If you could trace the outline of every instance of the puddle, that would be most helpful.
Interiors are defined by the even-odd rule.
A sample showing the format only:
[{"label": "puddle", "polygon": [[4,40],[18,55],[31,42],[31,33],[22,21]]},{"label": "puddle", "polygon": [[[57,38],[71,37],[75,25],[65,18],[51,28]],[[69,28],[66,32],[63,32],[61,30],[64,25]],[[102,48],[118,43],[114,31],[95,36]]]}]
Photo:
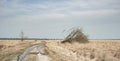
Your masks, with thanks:
[{"label": "puddle", "polygon": [[[45,45],[44,43],[39,43],[41,44],[34,45],[27,47],[23,53],[19,54],[18,59],[18,61],[50,61],[50,58],[46,55],[40,53],[42,53],[42,49],[44,49]],[[32,54],[30,54],[31,52]],[[33,53],[33,52],[34,52],[35,53]],[[38,54],[38,52],[39,52],[39,53]]]}]

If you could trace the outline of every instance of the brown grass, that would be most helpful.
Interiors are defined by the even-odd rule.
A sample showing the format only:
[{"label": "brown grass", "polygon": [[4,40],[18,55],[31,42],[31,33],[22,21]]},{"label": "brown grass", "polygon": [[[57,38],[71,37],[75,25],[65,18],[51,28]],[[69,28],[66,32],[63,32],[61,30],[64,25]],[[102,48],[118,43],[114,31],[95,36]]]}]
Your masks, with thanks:
[{"label": "brown grass", "polygon": [[[71,44],[67,43],[65,44],[61,44],[58,42],[52,42],[46,45],[50,46],[47,48],[49,53],[50,57],[54,59],[51,61],[120,61],[120,59],[118,53],[119,53],[118,51],[120,48],[120,41],[115,41],[115,40],[113,41],[90,41],[90,43],[84,44],[75,43]],[[117,54],[116,55],[116,56],[113,55]]]},{"label": "brown grass", "polygon": [[[90,43],[84,44],[75,43],[69,44],[70,43],[61,44],[59,40],[58,41],[54,40],[50,40],[52,41],[47,41],[46,47],[47,46],[45,49],[45,51],[51,59],[50,61],[120,61],[120,40],[109,40],[111,41],[107,40],[106,41],[104,40],[100,40],[96,41],[94,40],[90,40]],[[38,40],[38,41],[27,40],[22,42],[18,40],[17,41],[7,40],[5,41],[0,41],[0,61],[16,61],[17,55],[22,52],[24,51],[24,49],[31,45],[36,44],[42,42]],[[29,56],[27,57],[31,56],[30,59],[30,60],[26,58],[25,57],[25,61],[34,61],[36,60],[36,56],[27,55]]]}]

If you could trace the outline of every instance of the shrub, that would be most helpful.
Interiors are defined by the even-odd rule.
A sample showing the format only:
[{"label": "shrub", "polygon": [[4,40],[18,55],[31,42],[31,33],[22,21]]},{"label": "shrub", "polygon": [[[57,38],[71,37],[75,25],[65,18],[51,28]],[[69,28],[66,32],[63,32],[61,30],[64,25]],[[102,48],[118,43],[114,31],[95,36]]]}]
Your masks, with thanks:
[{"label": "shrub", "polygon": [[88,39],[86,35],[85,36],[81,29],[77,28],[73,30],[72,31],[62,42],[62,43],[69,42],[70,43],[75,42],[84,43],[88,42]]}]

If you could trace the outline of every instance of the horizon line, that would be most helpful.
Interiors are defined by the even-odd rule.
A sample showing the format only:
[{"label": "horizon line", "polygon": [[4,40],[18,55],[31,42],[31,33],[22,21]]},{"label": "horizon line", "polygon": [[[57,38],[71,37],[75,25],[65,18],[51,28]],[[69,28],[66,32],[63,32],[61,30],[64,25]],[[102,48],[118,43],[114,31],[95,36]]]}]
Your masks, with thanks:
[{"label": "horizon line", "polygon": [[[63,40],[63,38],[22,38],[25,40]],[[0,38],[0,40],[21,40],[21,38]],[[90,40],[120,40],[119,38],[114,38],[116,39],[87,39]]]}]

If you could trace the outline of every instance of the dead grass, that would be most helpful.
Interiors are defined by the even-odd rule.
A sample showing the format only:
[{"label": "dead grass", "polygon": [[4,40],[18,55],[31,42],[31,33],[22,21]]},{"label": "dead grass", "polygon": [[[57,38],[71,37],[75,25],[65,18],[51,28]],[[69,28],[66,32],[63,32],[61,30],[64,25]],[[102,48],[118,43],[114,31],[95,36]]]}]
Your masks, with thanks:
[{"label": "dead grass", "polygon": [[0,61],[11,61],[11,60],[15,58],[13,57],[15,57],[20,53],[23,51],[24,51],[25,48],[33,44],[35,44],[39,42],[29,41],[24,41],[22,42],[18,40],[14,41],[16,40],[3,40],[5,41],[0,41],[0,47],[1,45],[0,50]]},{"label": "dead grass", "polygon": [[[115,40],[117,41],[113,40],[109,41],[110,40],[105,41],[105,40],[102,41],[101,39],[100,41],[90,40],[90,42],[86,44],[73,43],[71,44],[67,43],[63,44],[59,43],[62,41],[57,40],[59,41],[52,40],[51,41],[47,41],[46,47],[45,50],[46,51],[48,55],[51,59],[50,61],[120,61],[120,50],[119,52],[120,48],[120,40]],[[38,41],[27,40],[29,41],[23,41],[23,42],[16,40],[18,41],[7,40],[5,41],[0,41],[0,61],[13,61],[13,59],[15,59],[19,53],[22,53],[20,52],[24,51],[24,49],[31,45],[35,44],[40,43],[39,39]],[[27,56],[31,59],[28,59],[26,56],[25,61],[36,61],[36,56],[31,56],[33,55],[29,56],[29,55]]]},{"label": "dead grass", "polygon": [[65,44],[61,44],[58,42],[52,42],[47,44],[48,48],[47,46],[47,52],[48,52],[50,57],[54,60],[51,61],[120,61],[118,51],[120,48],[120,41],[90,41],[90,43],[84,44],[75,43],[71,44],[67,43]]}]

